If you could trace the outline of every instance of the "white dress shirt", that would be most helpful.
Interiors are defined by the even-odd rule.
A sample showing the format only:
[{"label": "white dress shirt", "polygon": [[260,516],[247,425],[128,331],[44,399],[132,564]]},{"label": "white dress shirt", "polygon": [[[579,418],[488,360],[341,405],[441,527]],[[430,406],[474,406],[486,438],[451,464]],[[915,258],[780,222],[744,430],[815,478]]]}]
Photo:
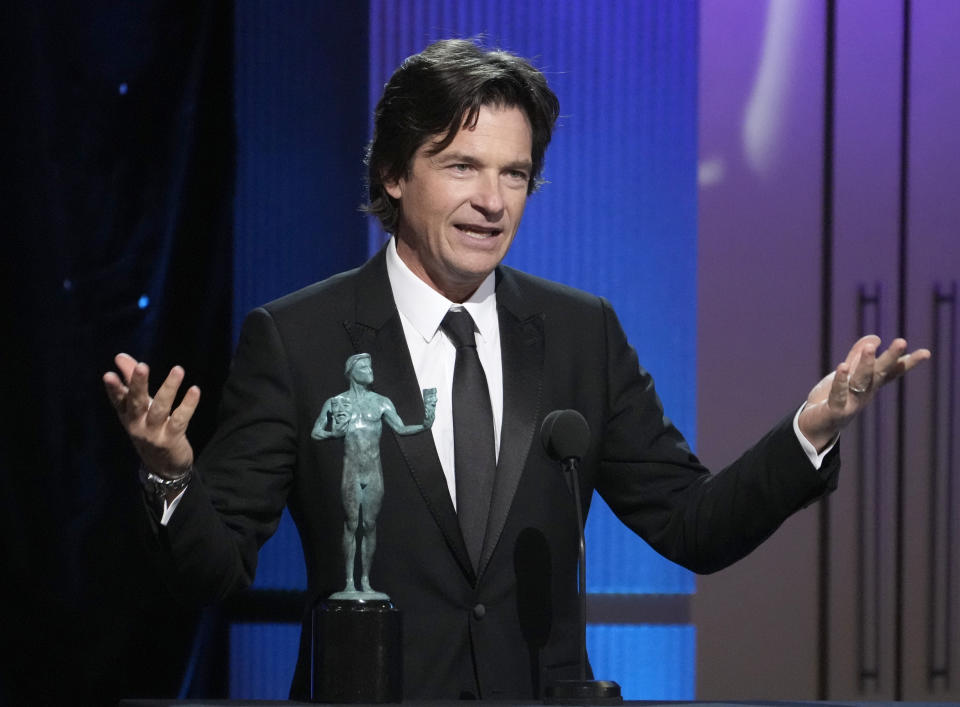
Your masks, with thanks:
[{"label": "white dress shirt", "polygon": [[[476,340],[478,353],[487,381],[493,415],[495,454],[499,455],[503,405],[503,380],[500,341],[495,289],[495,274],[491,273],[468,300],[461,305],[449,300],[426,284],[405,265],[397,253],[395,237],[387,245],[386,260],[388,276],[420,389],[437,388],[436,418],[431,429],[451,498],[456,506],[452,396],[453,377],[457,350],[440,326],[445,315],[452,308],[465,308],[473,318],[477,331]],[[374,376],[376,380],[376,361],[373,361]],[[408,425],[419,422],[404,420]]]}]

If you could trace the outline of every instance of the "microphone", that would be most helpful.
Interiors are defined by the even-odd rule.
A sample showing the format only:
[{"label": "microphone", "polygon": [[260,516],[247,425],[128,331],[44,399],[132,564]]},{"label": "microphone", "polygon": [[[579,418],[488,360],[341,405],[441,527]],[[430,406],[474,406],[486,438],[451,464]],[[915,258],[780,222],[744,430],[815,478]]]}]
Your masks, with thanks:
[{"label": "microphone", "polygon": [[555,410],[547,415],[541,427],[541,441],[546,452],[551,459],[562,463],[572,459],[581,460],[589,445],[590,433],[588,422],[577,410],[568,409],[566,410]]},{"label": "microphone", "polygon": [[587,680],[586,637],[586,576],[584,526],[579,481],[578,464],[589,448],[590,436],[589,426],[582,414],[575,410],[553,410],[546,416],[541,426],[541,442],[548,456],[561,464],[564,472],[570,472],[578,525],[579,543],[578,574],[580,615],[579,658],[579,680],[559,680],[546,687],[544,703],[549,704],[569,704],[573,705],[596,704],[616,705],[622,703],[620,686],[614,681]]}]

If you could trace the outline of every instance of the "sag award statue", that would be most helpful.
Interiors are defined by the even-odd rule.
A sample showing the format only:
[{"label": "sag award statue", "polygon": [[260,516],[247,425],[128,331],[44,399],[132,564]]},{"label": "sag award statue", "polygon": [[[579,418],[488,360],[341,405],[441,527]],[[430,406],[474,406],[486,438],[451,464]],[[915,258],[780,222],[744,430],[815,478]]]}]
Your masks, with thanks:
[{"label": "sag award statue", "polygon": [[[349,383],[348,390],[325,401],[311,434],[315,440],[342,439],[344,447],[341,494],[345,516],[342,542],[346,580],[344,589],[318,602],[313,611],[313,676],[310,698],[322,702],[398,702],[402,697],[401,617],[385,593],[373,590],[370,581],[370,572],[376,544],[376,525],[385,492],[380,454],[380,441],[384,421],[397,435],[411,435],[430,429],[435,415],[436,389],[423,390],[425,415],[423,424],[405,425],[390,399],[369,389],[374,379],[370,354],[361,353],[349,357],[345,364],[345,375]],[[359,587],[355,579],[358,555],[360,568]]]}]

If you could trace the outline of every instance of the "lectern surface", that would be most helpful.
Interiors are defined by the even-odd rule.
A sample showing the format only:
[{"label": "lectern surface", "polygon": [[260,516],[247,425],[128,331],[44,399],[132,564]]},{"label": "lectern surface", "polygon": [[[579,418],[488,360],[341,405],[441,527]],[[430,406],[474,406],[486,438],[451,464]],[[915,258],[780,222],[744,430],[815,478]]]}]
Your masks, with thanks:
[{"label": "lectern surface", "polygon": [[[960,702],[883,702],[829,701],[825,702],[809,701],[758,701],[623,701],[624,707],[683,707],[687,705],[698,707],[960,707]],[[268,700],[138,699],[125,699],[120,701],[119,707],[317,707],[317,703]],[[480,701],[467,702],[461,701],[405,701],[401,703],[407,707],[482,707],[542,707],[542,702]],[[382,705],[355,705],[352,707],[385,707]],[[341,705],[332,705],[328,707],[344,707]]]}]

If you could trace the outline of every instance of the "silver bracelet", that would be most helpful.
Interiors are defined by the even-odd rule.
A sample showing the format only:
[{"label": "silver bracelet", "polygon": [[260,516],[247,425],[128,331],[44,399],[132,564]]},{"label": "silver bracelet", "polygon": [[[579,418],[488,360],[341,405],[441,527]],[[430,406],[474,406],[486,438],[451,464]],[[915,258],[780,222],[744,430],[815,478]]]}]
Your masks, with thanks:
[{"label": "silver bracelet", "polygon": [[179,493],[188,485],[193,474],[193,468],[192,464],[182,475],[172,478],[168,478],[160,476],[149,471],[141,464],[139,471],[140,481],[146,491],[158,497],[164,497],[171,492]]}]

